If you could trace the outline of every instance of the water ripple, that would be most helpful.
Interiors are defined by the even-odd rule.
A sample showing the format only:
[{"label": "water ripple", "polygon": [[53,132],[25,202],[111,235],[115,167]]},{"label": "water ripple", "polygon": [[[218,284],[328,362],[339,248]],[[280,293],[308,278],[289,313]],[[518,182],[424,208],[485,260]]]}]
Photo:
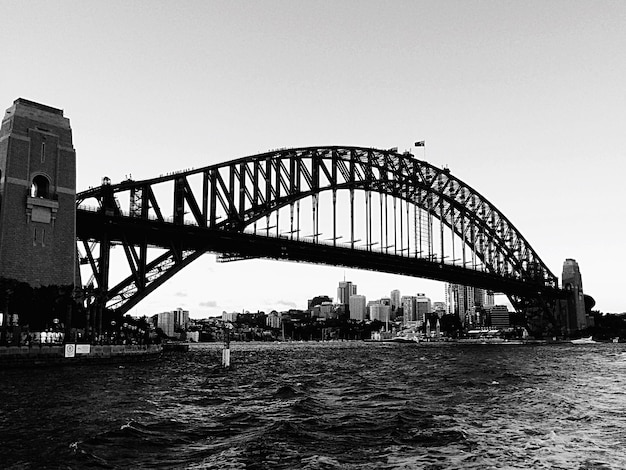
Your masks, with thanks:
[{"label": "water ripple", "polygon": [[626,410],[622,393],[626,386],[626,349],[622,344],[528,346],[515,348],[502,346],[481,347],[449,344],[423,346],[351,342],[337,343],[255,343],[231,345],[232,371],[221,370],[219,345],[199,345],[186,354],[169,354],[160,363],[128,365],[123,369],[107,366],[24,371],[0,371],[0,425],[5,431],[1,437],[5,469],[57,468],[322,469],[530,469],[626,469]]}]

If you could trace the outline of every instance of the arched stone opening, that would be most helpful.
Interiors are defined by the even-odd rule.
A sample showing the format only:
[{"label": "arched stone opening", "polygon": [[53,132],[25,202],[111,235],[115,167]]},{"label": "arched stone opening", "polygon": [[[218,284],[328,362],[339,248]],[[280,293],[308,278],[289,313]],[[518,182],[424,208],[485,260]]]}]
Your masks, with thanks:
[{"label": "arched stone opening", "polygon": [[48,198],[49,196],[49,181],[44,175],[38,175],[33,178],[30,194],[31,197]]}]

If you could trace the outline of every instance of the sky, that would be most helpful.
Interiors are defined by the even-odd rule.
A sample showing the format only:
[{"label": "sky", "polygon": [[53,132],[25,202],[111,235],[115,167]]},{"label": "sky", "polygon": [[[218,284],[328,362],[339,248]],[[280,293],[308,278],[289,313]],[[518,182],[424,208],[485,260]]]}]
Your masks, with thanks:
[{"label": "sky", "polygon": [[[623,182],[626,168],[626,59],[626,1],[278,1],[34,1],[0,0],[0,43],[2,47],[0,105],[8,108],[20,97],[63,109],[71,123],[77,158],[77,191],[100,184],[103,175],[118,183],[130,175],[137,180],[186,168],[197,168],[282,147],[342,145],[409,150],[417,139],[427,142],[421,158],[438,167],[448,166],[452,174],[478,191],[506,215],[559,278],[566,257],[579,262],[585,292],[596,299],[596,308],[605,312],[626,312],[623,271],[626,264]],[[306,308],[306,300],[322,293],[336,298],[337,283],[345,277],[370,299],[386,296],[397,287],[405,296],[423,292],[434,301],[444,301],[443,283],[342,268],[259,260],[219,264],[207,253],[144,300],[130,313],[145,316],[182,307],[196,318],[232,311]]]}]

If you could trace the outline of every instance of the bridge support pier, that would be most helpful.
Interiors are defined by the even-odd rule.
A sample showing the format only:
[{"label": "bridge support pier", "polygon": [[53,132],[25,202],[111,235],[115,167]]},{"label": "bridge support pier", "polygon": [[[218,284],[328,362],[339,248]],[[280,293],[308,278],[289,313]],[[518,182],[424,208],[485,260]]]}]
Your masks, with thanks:
[{"label": "bridge support pier", "polygon": [[33,287],[54,285],[59,286],[74,286],[77,281],[75,216],[76,212],[75,193],[76,165],[70,125],[62,110],[36,103],[20,98],[7,110],[0,129],[0,277],[27,283]]}]

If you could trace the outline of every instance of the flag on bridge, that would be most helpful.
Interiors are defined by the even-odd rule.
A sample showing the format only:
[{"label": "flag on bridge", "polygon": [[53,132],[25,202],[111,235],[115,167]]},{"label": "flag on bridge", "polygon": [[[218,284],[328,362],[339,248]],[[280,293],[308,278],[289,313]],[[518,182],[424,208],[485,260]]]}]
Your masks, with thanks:
[{"label": "flag on bridge", "polygon": [[425,145],[425,141],[417,141],[419,142],[415,142],[415,147],[424,147]]}]

